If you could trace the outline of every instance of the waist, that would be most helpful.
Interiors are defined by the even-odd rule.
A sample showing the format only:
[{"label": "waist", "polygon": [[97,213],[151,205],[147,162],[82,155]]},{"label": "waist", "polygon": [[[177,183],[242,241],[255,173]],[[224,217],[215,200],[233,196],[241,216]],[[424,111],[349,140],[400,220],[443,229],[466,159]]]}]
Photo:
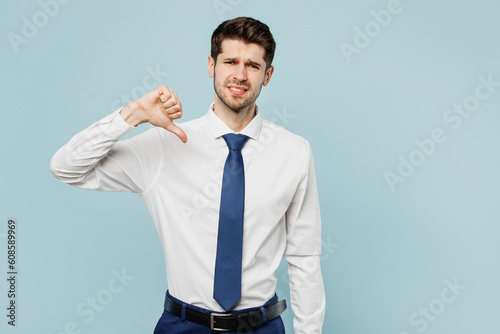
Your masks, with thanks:
[{"label": "waist", "polygon": [[[190,306],[190,308],[206,313],[226,313],[216,302],[212,303],[215,307],[209,309],[209,308],[198,306],[197,305],[175,297],[170,293],[170,290],[167,290],[166,294],[166,298],[170,299],[177,303],[182,304],[186,304]],[[267,306],[277,301],[277,296],[275,293],[272,297],[267,299],[263,302],[254,299],[254,301],[251,306],[249,306],[250,302],[248,301],[245,302],[243,308],[238,306],[231,312],[234,314],[244,313],[249,311],[254,310],[262,306]]]},{"label": "waist", "polygon": [[166,311],[178,317],[183,321],[191,321],[209,328],[213,331],[219,331],[223,332],[228,331],[247,332],[259,327],[271,320],[277,318],[286,308],[286,304],[285,300],[278,301],[276,294],[263,305],[256,307],[229,312],[214,312],[210,310],[188,304],[174,297],[167,291],[165,301],[164,307]]}]

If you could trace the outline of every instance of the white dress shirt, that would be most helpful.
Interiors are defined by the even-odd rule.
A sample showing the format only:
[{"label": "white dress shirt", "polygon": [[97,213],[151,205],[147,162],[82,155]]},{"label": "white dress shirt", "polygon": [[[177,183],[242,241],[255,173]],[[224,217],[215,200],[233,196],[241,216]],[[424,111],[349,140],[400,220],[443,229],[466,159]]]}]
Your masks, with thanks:
[{"label": "white dress shirt", "polygon": [[[221,135],[234,132],[212,111],[213,103],[207,114],[198,119],[176,124],[185,131],[189,141],[185,144],[174,134],[158,127],[154,127],[128,140],[118,141],[133,128],[123,120],[118,110],[97,122],[75,136],[55,154],[51,161],[51,170],[56,177],[66,183],[82,188],[104,191],[126,191],[138,193],[149,210],[163,245],[169,291],[175,297],[190,304],[217,311],[224,311],[213,298],[213,286],[222,177],[228,148]],[[294,318],[295,333],[312,334],[321,332],[325,309],[324,289],[319,260],[321,249],[321,228],[319,204],[313,159],[309,142],[263,118],[256,107],[256,115],[240,133],[250,137],[242,150],[245,174],[245,200],[242,269],[242,297],[235,309],[261,306],[275,294],[277,281],[275,272],[283,255],[288,262],[291,301]]]}]

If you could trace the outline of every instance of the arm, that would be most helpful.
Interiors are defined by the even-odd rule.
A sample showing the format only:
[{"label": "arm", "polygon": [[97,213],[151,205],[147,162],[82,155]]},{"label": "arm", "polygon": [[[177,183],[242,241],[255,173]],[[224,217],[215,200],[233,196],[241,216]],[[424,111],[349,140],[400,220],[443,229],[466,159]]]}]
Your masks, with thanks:
[{"label": "arm", "polygon": [[321,222],[318,195],[312,154],[309,144],[307,144],[306,172],[298,187],[286,214],[287,234],[287,244],[284,256],[288,263],[288,270],[290,289],[291,304],[294,315],[294,328],[296,334],[320,334],[325,314],[325,295],[319,257],[321,250]]},{"label": "arm", "polygon": [[154,125],[162,127],[176,134],[185,143],[187,138],[183,130],[177,127],[172,120],[182,117],[182,107],[176,95],[163,84],[156,89],[146,94],[139,100],[130,103],[122,109],[102,119],[76,135],[54,155],[51,161],[50,168],[53,174],[62,181],[83,188],[97,190],[141,192],[154,171],[147,168],[156,165],[154,159],[158,161],[161,155],[154,151],[160,146],[153,144],[159,140],[158,129],[153,129],[122,143],[117,141],[140,123],[149,122]]}]

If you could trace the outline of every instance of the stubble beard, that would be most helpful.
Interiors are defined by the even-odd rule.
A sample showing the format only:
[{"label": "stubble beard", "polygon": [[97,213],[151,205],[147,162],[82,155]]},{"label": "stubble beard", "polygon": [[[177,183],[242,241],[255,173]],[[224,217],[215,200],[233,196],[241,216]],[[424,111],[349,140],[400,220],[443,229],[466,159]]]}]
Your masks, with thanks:
[{"label": "stubble beard", "polygon": [[[258,97],[260,93],[261,87],[257,90],[252,91],[252,86],[248,85],[250,84],[235,82],[226,82],[222,83],[217,81],[214,74],[214,89],[218,98],[223,104],[234,112],[238,112],[248,107],[254,103]],[[244,86],[248,89],[246,94],[243,96],[233,95],[231,96],[229,92],[226,92],[227,87],[232,84],[242,86]]]}]

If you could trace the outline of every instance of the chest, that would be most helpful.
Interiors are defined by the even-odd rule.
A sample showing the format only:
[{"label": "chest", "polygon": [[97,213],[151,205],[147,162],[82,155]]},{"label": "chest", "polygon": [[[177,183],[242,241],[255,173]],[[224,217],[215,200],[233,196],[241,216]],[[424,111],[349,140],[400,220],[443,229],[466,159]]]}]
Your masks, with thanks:
[{"label": "chest", "polygon": [[[254,145],[250,144],[242,150],[245,178],[245,214],[282,216],[285,212],[303,175],[303,162],[298,159],[288,152],[271,147]],[[222,187],[224,166],[228,153],[227,148],[223,146],[207,150],[193,150],[177,158],[167,160],[158,181],[163,188],[169,191],[175,191],[174,199],[183,204],[188,204],[196,209],[205,210],[215,212],[219,209]]]}]

